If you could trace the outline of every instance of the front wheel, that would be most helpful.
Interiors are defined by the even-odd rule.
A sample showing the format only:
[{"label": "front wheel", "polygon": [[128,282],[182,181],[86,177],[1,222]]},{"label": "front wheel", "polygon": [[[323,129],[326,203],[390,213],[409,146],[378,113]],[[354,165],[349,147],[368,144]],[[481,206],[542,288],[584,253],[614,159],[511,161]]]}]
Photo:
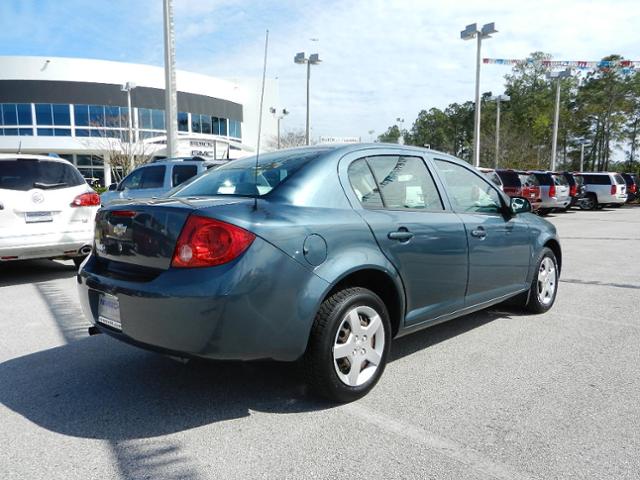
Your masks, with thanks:
[{"label": "front wheel", "polygon": [[582,199],[581,198],[580,208],[583,210],[594,210],[597,206],[597,200],[596,196],[592,194],[589,194]]},{"label": "front wheel", "polygon": [[551,249],[544,247],[538,258],[537,267],[528,295],[528,299],[525,305],[525,309],[533,313],[543,313],[549,310],[553,305],[555,301],[558,287],[559,273],[556,256]]},{"label": "front wheel", "polygon": [[391,340],[391,332],[389,316],[385,305],[375,293],[363,288],[356,287],[342,290],[334,294],[323,302],[315,318],[306,352],[303,361],[307,381],[317,393],[333,401],[344,403],[356,400],[367,394],[375,385],[381,376],[385,368]]}]

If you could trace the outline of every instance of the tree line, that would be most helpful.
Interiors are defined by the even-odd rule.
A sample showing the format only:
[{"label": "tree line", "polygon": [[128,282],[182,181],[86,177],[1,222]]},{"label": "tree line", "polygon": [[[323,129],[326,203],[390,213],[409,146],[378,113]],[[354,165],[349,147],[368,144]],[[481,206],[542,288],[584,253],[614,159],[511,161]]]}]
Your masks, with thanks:
[{"label": "tree line", "polygon": [[[558,169],[579,171],[581,143],[585,142],[584,155],[584,171],[606,171],[610,170],[636,172],[640,171],[638,144],[640,133],[640,72],[612,66],[587,72],[579,71],[569,78],[561,79],[561,95],[556,165]],[[553,122],[555,104],[556,80],[548,78],[551,68],[542,62],[551,59],[551,55],[535,51],[530,57],[533,61],[515,65],[505,77],[505,94],[510,96],[510,101],[501,103],[499,165],[503,168],[528,169],[550,169]],[[389,127],[386,132],[378,136],[378,141],[396,143],[402,138],[405,144],[425,146],[448,153],[467,161],[472,161],[474,117],[475,104],[472,100],[461,103],[453,103],[444,109],[434,108],[420,111],[410,129],[401,129],[397,124]],[[485,92],[481,99],[480,165],[488,167],[494,166],[497,105],[491,100],[492,92]],[[616,61],[625,60],[620,55],[609,55],[602,60]]]}]

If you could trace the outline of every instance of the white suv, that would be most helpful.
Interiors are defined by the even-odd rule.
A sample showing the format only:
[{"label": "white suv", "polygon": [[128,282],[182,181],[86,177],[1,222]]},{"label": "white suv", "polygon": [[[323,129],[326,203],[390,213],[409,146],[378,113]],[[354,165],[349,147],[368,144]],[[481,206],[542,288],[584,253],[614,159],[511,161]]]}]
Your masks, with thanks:
[{"label": "white suv", "polygon": [[77,169],[68,161],[58,158],[34,155],[10,154],[0,154],[0,262],[16,260],[42,258],[71,258],[78,265],[90,252],[93,241],[94,218],[100,204],[99,195],[91,189]]},{"label": "white suv", "polygon": [[613,172],[583,172],[575,175],[582,177],[585,189],[585,197],[581,200],[580,207],[586,210],[592,210],[596,208],[600,205],[608,205],[616,207],[622,206],[626,201],[627,197],[625,180],[621,175]]}]

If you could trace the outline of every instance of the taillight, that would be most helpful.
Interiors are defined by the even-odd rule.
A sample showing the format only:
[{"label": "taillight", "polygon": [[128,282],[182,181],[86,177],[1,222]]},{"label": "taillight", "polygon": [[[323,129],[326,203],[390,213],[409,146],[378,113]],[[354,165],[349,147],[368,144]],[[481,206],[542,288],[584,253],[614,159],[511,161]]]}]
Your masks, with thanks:
[{"label": "taillight", "polygon": [[633,184],[629,187],[629,191],[632,193],[636,193],[637,189],[637,185],[635,184]]},{"label": "taillight", "polygon": [[555,185],[552,184],[549,189],[549,196],[551,197],[555,197],[556,195],[556,190]]},{"label": "taillight", "polygon": [[611,195],[615,195],[617,192],[617,185],[612,183],[610,193]]},{"label": "taillight", "polygon": [[79,195],[75,197],[71,204],[72,207],[77,207],[100,206],[100,196],[96,193],[90,192],[88,193],[84,193]]},{"label": "taillight", "polygon": [[171,265],[178,268],[199,267],[207,267],[219,265],[232,261],[245,251],[251,244],[255,238],[254,234],[236,226],[220,221],[196,215],[190,215],[187,220],[177,241]]},{"label": "taillight", "polygon": [[571,186],[570,187],[570,196],[572,197],[576,196],[577,192],[577,185],[573,185]]}]

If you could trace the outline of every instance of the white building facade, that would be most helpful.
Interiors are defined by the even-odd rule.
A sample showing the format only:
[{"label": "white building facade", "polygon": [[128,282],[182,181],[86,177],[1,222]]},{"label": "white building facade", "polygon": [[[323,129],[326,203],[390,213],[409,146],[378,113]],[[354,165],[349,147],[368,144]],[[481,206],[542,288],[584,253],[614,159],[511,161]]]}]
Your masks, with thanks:
[{"label": "white building facade", "polygon": [[[109,160],[115,150],[122,149],[158,157],[165,156],[164,70],[160,67],[100,60],[52,57],[0,57],[0,153],[15,153],[56,154],[74,163],[87,179],[105,185],[111,183],[113,171]],[[188,72],[176,71],[178,110],[178,155],[183,156],[201,156],[222,161],[249,155],[256,149],[258,128],[260,79],[246,79],[226,80]],[[277,122],[268,112],[269,105],[278,105],[278,87],[276,79],[266,82],[261,149],[266,147],[268,140],[276,135]],[[127,82],[134,87],[130,90],[132,135],[129,140],[129,124],[128,93],[122,88]]]}]

